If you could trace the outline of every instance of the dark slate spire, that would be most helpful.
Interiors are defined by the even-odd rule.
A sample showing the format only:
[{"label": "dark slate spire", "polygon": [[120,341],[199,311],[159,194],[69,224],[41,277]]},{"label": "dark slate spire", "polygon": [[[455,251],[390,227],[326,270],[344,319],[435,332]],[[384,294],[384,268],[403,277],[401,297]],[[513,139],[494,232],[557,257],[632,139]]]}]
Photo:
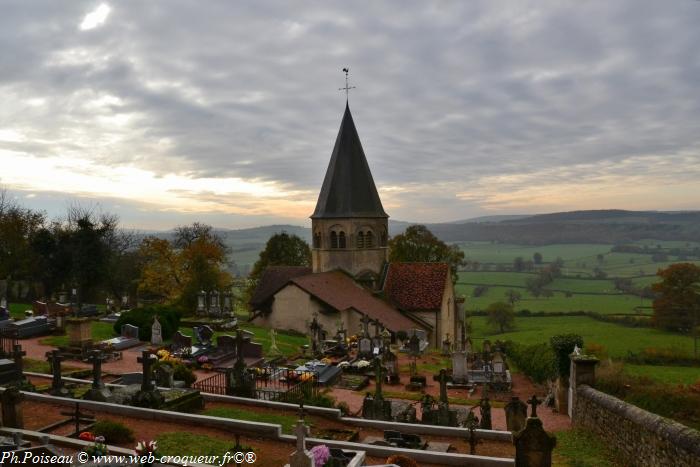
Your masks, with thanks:
[{"label": "dark slate spire", "polygon": [[349,107],[346,102],[346,108],[315,210],[311,218],[384,217],[388,217],[383,208],[366,159]]}]

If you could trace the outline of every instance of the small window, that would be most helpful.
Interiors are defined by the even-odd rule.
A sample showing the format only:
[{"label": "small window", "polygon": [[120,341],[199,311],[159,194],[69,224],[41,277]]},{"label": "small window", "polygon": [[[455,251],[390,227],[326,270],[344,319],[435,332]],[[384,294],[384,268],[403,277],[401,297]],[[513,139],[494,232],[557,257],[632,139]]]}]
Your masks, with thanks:
[{"label": "small window", "polygon": [[365,245],[364,236],[363,232],[360,231],[357,236],[357,248],[364,248]]},{"label": "small window", "polygon": [[365,235],[365,239],[364,243],[366,248],[372,248],[373,246],[373,236],[372,231],[367,231]]},{"label": "small window", "polygon": [[344,249],[345,247],[346,249],[346,240],[345,233],[342,231],[341,231],[338,236],[338,248]]},{"label": "small window", "polygon": [[380,244],[382,247],[386,247],[387,245],[387,235],[385,231],[382,231],[380,239]]},{"label": "small window", "polygon": [[317,231],[314,235],[313,244],[314,248],[320,248],[321,246],[321,234],[318,232]]},{"label": "small window", "polygon": [[338,247],[338,237],[336,232],[335,231],[331,231],[330,237],[331,239],[331,248],[333,249],[337,249]]}]

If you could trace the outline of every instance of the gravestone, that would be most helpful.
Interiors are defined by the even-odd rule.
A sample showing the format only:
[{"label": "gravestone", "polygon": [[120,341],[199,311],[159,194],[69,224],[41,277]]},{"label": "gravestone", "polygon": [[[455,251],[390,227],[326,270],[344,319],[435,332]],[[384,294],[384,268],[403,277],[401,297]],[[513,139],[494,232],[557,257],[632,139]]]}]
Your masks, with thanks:
[{"label": "gravestone", "polygon": [[499,375],[504,374],[506,370],[505,365],[505,360],[502,353],[499,351],[493,352],[492,362],[493,372],[495,375]]},{"label": "gravestone", "polygon": [[359,344],[359,352],[360,356],[370,356],[372,353],[372,343],[371,339],[367,337],[364,337],[360,339]]},{"label": "gravestone", "polygon": [[427,424],[445,426],[458,426],[457,410],[450,409],[447,388],[449,378],[445,369],[441,369],[439,373],[433,377],[433,381],[438,381],[440,386],[440,394],[437,403],[437,408],[435,408],[435,401],[430,397],[424,398],[423,405],[423,415],[420,423]]},{"label": "gravestone", "polygon": [[375,358],[374,361],[375,383],[375,392],[373,396],[367,393],[363,401],[362,412],[363,418],[390,421],[392,417],[391,402],[384,399],[382,391],[382,383],[385,373],[382,362],[380,358]]},{"label": "gravestone", "polygon": [[2,412],[2,423],[3,427],[22,429],[24,428],[22,407],[21,402],[23,396],[19,389],[14,386],[9,386],[0,396],[0,404]]},{"label": "gravestone", "polygon": [[481,418],[480,428],[483,429],[491,430],[492,428],[491,411],[491,407],[488,396],[483,396],[479,403]]},{"label": "gravestone", "polygon": [[212,345],[212,339],[214,335],[214,331],[210,326],[206,325],[198,326],[193,328],[193,332],[197,341],[197,346],[208,347]]},{"label": "gravestone", "polygon": [[306,450],[305,443],[305,439],[307,435],[307,428],[304,422],[304,416],[303,407],[300,407],[299,416],[294,432],[296,436],[296,450],[290,457],[289,467],[314,467],[314,459],[310,452]]},{"label": "gravestone", "polygon": [[174,374],[174,369],[169,365],[165,364],[160,364],[154,371],[154,375],[157,387],[173,388],[175,387]]},{"label": "gravestone", "polygon": [[91,341],[91,322],[89,319],[81,318],[68,318],[66,321],[66,329],[69,340],[69,346],[74,347],[82,347],[88,345]]},{"label": "gravestone", "polygon": [[158,320],[157,316],[156,316],[152,325],[151,332],[151,344],[154,346],[161,346],[163,341],[162,336],[162,327]]},{"label": "gravestone", "polygon": [[54,350],[47,353],[47,357],[51,366],[52,372],[52,384],[49,393],[52,395],[60,397],[72,397],[71,391],[66,388],[62,380],[61,363],[63,359],[60,350]]},{"label": "gravestone", "polygon": [[506,417],[507,430],[513,432],[518,432],[524,428],[527,416],[527,405],[516,396],[513,396],[508,404],[506,404],[504,408]]},{"label": "gravestone", "polygon": [[550,467],[552,464],[552,451],[556,445],[556,438],[545,431],[541,420],[536,417],[528,417],[526,423],[525,428],[522,430],[513,434],[513,440],[516,450],[515,463],[516,467]]},{"label": "gravestone", "polygon": [[465,387],[468,383],[467,353],[463,351],[452,352],[452,378],[451,387]]},{"label": "gravestone", "polygon": [[185,352],[187,353],[191,352],[192,343],[192,339],[190,336],[184,335],[181,331],[177,330],[173,336],[172,341],[171,350],[174,352],[181,353]]},{"label": "gravestone", "polygon": [[418,355],[421,353],[420,348],[420,340],[416,334],[414,334],[409,338],[408,345],[408,349],[410,354],[413,355]]},{"label": "gravestone", "polygon": [[164,397],[153,384],[153,364],[157,361],[157,357],[147,350],[143,350],[141,356],[137,358],[137,362],[142,364],[142,378],[141,389],[135,395],[132,400],[132,404],[139,407],[152,408],[157,408],[161,407],[164,401]]},{"label": "gravestone", "polygon": [[89,352],[88,360],[93,364],[93,379],[91,389],[84,394],[83,399],[102,402],[110,402],[112,399],[112,394],[105,386],[101,379],[102,375],[101,368],[102,362],[107,358],[101,350],[94,350]]}]

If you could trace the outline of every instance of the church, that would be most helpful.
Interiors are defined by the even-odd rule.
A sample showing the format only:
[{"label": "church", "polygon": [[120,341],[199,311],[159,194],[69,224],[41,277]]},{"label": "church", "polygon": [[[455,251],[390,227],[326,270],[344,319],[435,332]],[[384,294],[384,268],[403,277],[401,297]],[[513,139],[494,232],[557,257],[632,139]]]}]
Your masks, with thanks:
[{"label": "church", "polygon": [[411,263],[389,262],[388,239],[388,216],[382,205],[347,102],[346,107],[312,219],[312,267],[272,266],[265,270],[250,300],[253,321],[257,324],[278,329],[289,329],[308,334],[311,322],[315,319],[327,336],[333,336],[339,327],[348,330],[348,335],[359,334],[363,323],[369,321],[395,335],[398,331],[423,330],[431,347],[440,347],[445,340],[455,345],[463,338],[463,300],[456,300],[450,269],[446,263]]}]

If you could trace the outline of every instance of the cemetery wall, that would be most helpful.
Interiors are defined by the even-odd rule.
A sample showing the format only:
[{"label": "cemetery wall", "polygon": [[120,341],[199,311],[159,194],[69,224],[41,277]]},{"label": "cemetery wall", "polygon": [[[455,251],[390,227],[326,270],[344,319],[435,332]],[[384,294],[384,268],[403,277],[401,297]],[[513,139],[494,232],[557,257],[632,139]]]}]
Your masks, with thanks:
[{"label": "cemetery wall", "polygon": [[586,385],[578,385],[573,413],[573,423],[596,433],[608,442],[636,466],[650,466],[700,467],[700,432],[666,418],[648,412],[614,397],[596,390]]}]

